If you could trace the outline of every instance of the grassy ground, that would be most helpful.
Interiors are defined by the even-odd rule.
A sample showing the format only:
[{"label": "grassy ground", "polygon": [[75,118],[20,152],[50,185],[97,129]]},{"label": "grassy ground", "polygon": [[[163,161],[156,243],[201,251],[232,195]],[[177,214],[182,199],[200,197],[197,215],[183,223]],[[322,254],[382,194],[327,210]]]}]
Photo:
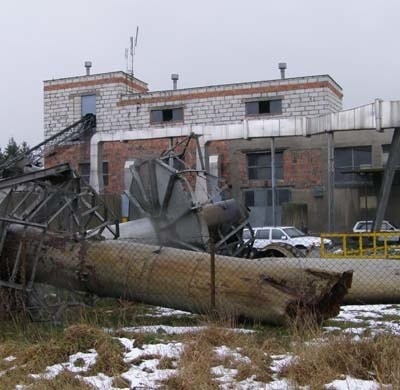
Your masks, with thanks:
[{"label": "grassy ground", "polygon": [[[29,389],[93,389],[90,385],[77,378],[75,374],[65,371],[51,379],[33,379],[30,374],[43,373],[48,366],[68,361],[69,355],[94,349],[99,353],[96,362],[89,370],[79,375],[89,376],[101,373],[113,378],[113,387],[129,389],[130,383],[121,375],[133,365],[138,365],[147,360],[158,358],[158,369],[174,369],[173,374],[160,385],[166,389],[211,389],[218,388],[218,374],[211,375],[217,366],[233,372],[235,384],[250,378],[254,382],[267,383],[273,380],[288,379],[295,386],[309,385],[311,389],[322,389],[324,384],[347,375],[361,379],[368,379],[384,384],[392,383],[393,388],[400,388],[400,337],[390,333],[373,334],[370,329],[361,339],[351,332],[351,328],[363,326],[363,322],[329,321],[325,326],[334,326],[336,330],[328,333],[320,326],[312,322],[302,326],[274,327],[261,324],[238,324],[231,319],[210,319],[204,316],[182,315],[154,316],[154,308],[145,305],[106,299],[89,308],[75,308],[67,312],[63,324],[57,325],[46,323],[33,323],[23,316],[0,321],[0,389],[14,389],[17,384],[30,385]],[[124,361],[124,348],[114,337],[125,337],[135,340],[135,346],[140,348],[144,345],[175,342],[185,344],[180,358],[156,356],[144,356],[129,362]],[[178,327],[205,326],[199,332],[171,334],[162,330],[161,325]],[[294,356],[291,360],[278,371],[272,370],[275,355]],[[160,325],[160,330],[156,332],[141,332],[133,334],[126,328],[146,325]],[[385,320],[395,323],[400,323],[400,315],[392,314]],[[241,333],[232,329],[243,326],[255,332]],[[220,353],[222,346],[230,353]]]}]

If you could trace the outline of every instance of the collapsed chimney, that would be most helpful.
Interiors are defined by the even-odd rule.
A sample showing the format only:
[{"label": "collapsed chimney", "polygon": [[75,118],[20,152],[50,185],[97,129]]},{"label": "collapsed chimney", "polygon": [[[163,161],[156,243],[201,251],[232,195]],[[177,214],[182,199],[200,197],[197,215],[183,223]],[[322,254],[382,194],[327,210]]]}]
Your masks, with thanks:
[{"label": "collapsed chimney", "polygon": [[287,67],[287,63],[279,63],[278,66],[280,70],[281,75],[281,79],[285,79],[285,71]]},{"label": "collapsed chimney", "polygon": [[84,65],[86,69],[86,75],[89,76],[90,74],[90,69],[92,66],[92,62],[90,61],[85,61]]},{"label": "collapsed chimney", "polygon": [[177,90],[177,82],[179,78],[179,74],[171,74],[171,79],[173,82],[173,90]]}]

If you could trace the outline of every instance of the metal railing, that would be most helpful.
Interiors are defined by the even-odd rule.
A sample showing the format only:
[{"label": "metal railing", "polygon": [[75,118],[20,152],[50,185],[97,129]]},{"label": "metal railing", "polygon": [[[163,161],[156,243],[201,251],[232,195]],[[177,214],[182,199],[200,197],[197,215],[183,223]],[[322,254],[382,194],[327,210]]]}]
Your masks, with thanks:
[{"label": "metal railing", "polygon": [[[322,258],[348,258],[375,259],[379,258],[392,259],[400,259],[400,232],[368,232],[366,233],[324,233],[320,235],[321,239],[321,243],[320,254]],[[330,239],[334,244],[332,248],[328,248],[324,243],[324,239]]]}]

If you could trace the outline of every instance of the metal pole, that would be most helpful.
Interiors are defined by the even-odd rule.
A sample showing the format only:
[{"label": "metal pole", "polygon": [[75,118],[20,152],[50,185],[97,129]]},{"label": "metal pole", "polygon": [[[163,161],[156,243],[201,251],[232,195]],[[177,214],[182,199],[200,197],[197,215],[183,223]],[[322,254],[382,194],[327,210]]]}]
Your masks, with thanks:
[{"label": "metal pole", "polygon": [[215,310],[216,305],[215,300],[215,244],[214,239],[211,235],[210,240],[210,296],[211,312],[214,312]]},{"label": "metal pole", "polygon": [[[172,156],[172,152],[171,155],[169,159],[169,166],[172,167],[173,167],[174,163],[174,160]],[[170,151],[173,147],[173,137],[170,137],[169,140],[169,145]]]},{"label": "metal pole", "polygon": [[328,220],[329,232],[335,232],[335,204],[334,193],[335,177],[334,154],[334,132],[327,132],[328,150],[328,186],[327,184],[328,190]]},{"label": "metal pole", "polygon": [[275,140],[273,136],[271,139],[271,180],[272,200],[272,222],[273,226],[276,226],[276,185],[275,158]]}]

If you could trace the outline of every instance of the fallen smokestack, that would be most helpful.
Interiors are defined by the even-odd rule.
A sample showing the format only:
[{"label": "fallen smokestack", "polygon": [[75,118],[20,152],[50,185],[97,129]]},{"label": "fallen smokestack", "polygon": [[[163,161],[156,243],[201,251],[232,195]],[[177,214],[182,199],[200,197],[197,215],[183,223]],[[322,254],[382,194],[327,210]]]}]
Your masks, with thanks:
[{"label": "fallen smokestack", "polygon": [[[48,233],[43,243],[43,253],[37,264],[36,281],[67,289],[90,292],[99,296],[120,298],[200,313],[211,312],[210,301],[210,254],[197,252],[139,244],[124,240],[82,241],[78,242],[53,233]],[[289,317],[297,314],[299,308],[303,314],[314,313],[320,320],[337,315],[340,303],[350,287],[352,278],[352,272],[332,272],[303,267],[291,259],[283,259],[279,262],[271,262],[266,259],[257,261],[216,255],[216,311],[225,315],[228,314],[276,324],[284,324]],[[18,251],[18,243],[24,235],[26,259],[21,264],[33,264],[35,247],[40,240],[40,231],[30,227],[25,230],[12,227],[8,233],[2,257],[2,264],[12,269],[11,259],[15,259]],[[28,265],[22,274],[29,275],[30,270]]]}]

